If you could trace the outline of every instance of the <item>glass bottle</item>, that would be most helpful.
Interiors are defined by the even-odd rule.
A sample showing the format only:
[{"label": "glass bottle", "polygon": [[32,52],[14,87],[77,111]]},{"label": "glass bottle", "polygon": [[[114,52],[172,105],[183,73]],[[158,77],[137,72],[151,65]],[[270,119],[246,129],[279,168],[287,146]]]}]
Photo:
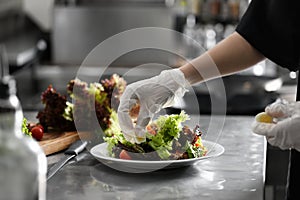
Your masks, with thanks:
[{"label": "glass bottle", "polygon": [[0,77],[0,200],[46,200],[46,179],[47,163],[45,155],[36,141],[28,136],[23,135],[22,128],[23,114],[20,103],[16,95],[15,81],[11,76],[7,76]]}]

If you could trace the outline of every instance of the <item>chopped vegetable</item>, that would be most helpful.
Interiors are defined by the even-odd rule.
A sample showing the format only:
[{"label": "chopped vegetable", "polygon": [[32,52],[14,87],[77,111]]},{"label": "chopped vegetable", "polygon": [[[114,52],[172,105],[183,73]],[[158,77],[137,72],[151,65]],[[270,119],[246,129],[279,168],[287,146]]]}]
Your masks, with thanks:
[{"label": "chopped vegetable", "polygon": [[119,158],[129,160],[133,159],[131,157],[126,150],[122,150],[119,155]]},{"label": "chopped vegetable", "polygon": [[74,100],[74,104],[68,101],[66,96],[61,95],[50,85],[42,95],[42,102],[45,106],[43,110],[38,113],[37,117],[46,130],[51,129],[59,131],[73,131],[77,129],[96,129],[92,125],[92,116],[94,112],[98,121],[102,129],[109,134],[111,134],[109,130],[112,125],[111,117],[114,113],[119,103],[119,99],[123,92],[126,86],[126,82],[117,75],[112,75],[110,79],[106,79],[97,84],[97,82],[89,84],[78,79],[72,80],[67,84],[67,91],[70,98]]},{"label": "chopped vegetable", "polygon": [[30,136],[31,136],[32,133],[30,131],[28,127],[27,119],[25,118],[23,118],[22,129],[22,131],[25,135]]},{"label": "chopped vegetable", "polygon": [[154,150],[158,150],[162,151],[162,149],[171,149],[173,139],[178,139],[180,132],[181,127],[181,123],[189,119],[188,115],[187,115],[183,112],[182,112],[178,115],[170,115],[160,116],[155,122],[154,121],[152,126],[157,126],[157,132],[156,134],[150,133],[152,134],[147,134],[147,138],[150,139],[149,144]]},{"label": "chopped vegetable", "polygon": [[[183,159],[200,157],[205,155],[207,151],[205,147],[203,146],[201,138],[201,131],[199,130],[199,126],[196,126],[194,130],[190,130],[187,126],[182,126],[182,123],[189,119],[189,117],[186,113],[182,111],[179,115],[169,115],[161,116],[156,120],[149,124],[146,128],[147,131],[146,136],[146,142],[139,144],[133,144],[125,140],[125,139],[119,127],[115,125],[115,130],[110,137],[105,137],[104,139],[108,144],[107,150],[111,156],[116,157],[122,158],[121,153],[124,149],[130,155],[132,159],[153,160]],[[116,117],[114,120],[117,121]]]},{"label": "chopped vegetable", "polygon": [[61,95],[51,86],[53,85],[49,85],[46,91],[43,92],[41,98],[42,102],[45,106],[43,110],[38,112],[37,118],[38,118],[40,123],[46,130],[50,129],[66,131],[70,131],[75,130],[75,127],[74,122],[67,119],[64,116],[65,111],[68,106],[66,96]]}]

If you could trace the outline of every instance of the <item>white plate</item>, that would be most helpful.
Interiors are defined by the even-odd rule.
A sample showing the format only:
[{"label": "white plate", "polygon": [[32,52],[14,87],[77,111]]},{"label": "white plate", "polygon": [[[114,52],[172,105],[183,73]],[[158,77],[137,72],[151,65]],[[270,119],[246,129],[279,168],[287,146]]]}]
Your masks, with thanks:
[{"label": "white plate", "polygon": [[175,160],[153,161],[137,160],[126,160],[117,158],[109,157],[107,149],[107,143],[102,143],[93,147],[90,152],[97,159],[104,164],[114,169],[121,171],[133,173],[141,173],[153,171],[166,168],[173,168],[182,167],[194,164],[202,160],[219,156],[224,153],[224,147],[217,143],[209,141],[203,140],[203,145],[207,148],[208,152],[205,156],[198,158],[187,159]]}]

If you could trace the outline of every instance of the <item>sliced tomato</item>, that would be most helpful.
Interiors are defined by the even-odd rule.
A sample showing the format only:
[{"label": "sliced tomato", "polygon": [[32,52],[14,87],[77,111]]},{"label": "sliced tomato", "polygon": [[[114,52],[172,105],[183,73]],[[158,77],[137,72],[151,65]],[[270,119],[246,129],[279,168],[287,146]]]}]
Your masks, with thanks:
[{"label": "sliced tomato", "polygon": [[150,126],[152,125],[148,125],[146,128],[149,133],[153,135],[156,135],[156,131]]},{"label": "sliced tomato", "polygon": [[132,158],[131,157],[126,150],[122,150],[119,155],[119,158],[122,159],[131,160]]},{"label": "sliced tomato", "polygon": [[196,147],[200,147],[201,144],[199,143],[195,143],[195,144]]}]

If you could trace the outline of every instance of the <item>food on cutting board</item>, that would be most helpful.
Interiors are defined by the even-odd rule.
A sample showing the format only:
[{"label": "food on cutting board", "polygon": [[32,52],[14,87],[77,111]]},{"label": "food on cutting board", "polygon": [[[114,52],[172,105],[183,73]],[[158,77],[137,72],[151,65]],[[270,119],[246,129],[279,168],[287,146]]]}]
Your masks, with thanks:
[{"label": "food on cutting board", "polygon": [[[68,97],[60,94],[51,85],[42,93],[41,98],[43,104],[45,105],[43,110],[39,111],[37,117],[41,125],[45,128],[45,132],[62,131],[75,131],[79,127],[90,127],[91,123],[91,114],[96,111],[96,116],[101,128],[105,131],[110,132],[111,122],[111,116],[115,115],[116,109],[111,106],[117,107],[119,103],[120,97],[126,86],[126,81],[122,78],[115,74],[108,79],[102,80],[101,82],[87,83],[78,79],[75,79],[68,82],[67,89]],[[91,105],[92,101],[88,101],[93,97],[95,100],[93,105]],[[73,99],[75,104],[71,103],[67,98]],[[76,93],[72,92],[75,87],[76,89]],[[74,120],[73,114],[77,116]],[[75,119],[76,121],[76,127],[75,126]]]},{"label": "food on cutting board", "polygon": [[35,126],[30,130],[32,134],[32,137],[39,141],[42,140],[44,134],[44,130],[41,125],[36,125],[38,126]]},{"label": "food on cutting board", "polygon": [[[96,112],[96,116],[99,123],[107,135],[111,134],[111,127],[112,121],[116,120],[116,109],[111,106],[118,106],[121,94],[122,94],[126,86],[126,81],[122,78],[115,74],[108,79],[102,80],[102,81],[89,84],[78,79],[70,80],[67,85],[67,89],[68,96],[62,95],[51,85],[42,93],[41,100],[44,105],[44,109],[38,112],[37,116],[38,122],[36,123],[29,122],[24,118],[22,129],[22,132],[26,135],[31,136],[37,140],[41,140],[45,132],[48,133],[67,132],[76,131],[75,123],[73,115],[73,112],[79,116],[76,120],[76,124],[82,124],[86,127],[90,127],[91,112]],[[89,97],[94,97],[95,100],[94,105],[90,105]],[[72,91],[75,86],[77,90],[76,94]],[[72,103],[68,99],[74,99],[75,105]],[[115,124],[118,122],[112,122]]]},{"label": "food on cutting board", "polygon": [[75,126],[73,121],[72,120],[72,112],[68,113],[68,112],[72,107],[72,103],[71,103],[67,101],[67,97],[58,93],[52,85],[49,85],[47,89],[43,92],[41,96],[41,100],[44,105],[44,109],[38,112],[37,118],[38,118],[40,124],[44,127],[46,131],[50,131],[47,129],[53,129],[59,131],[70,131],[75,130]]},{"label": "food on cutting board", "polygon": [[26,118],[23,118],[22,129],[22,133],[27,136],[31,136],[32,133],[30,131],[28,127],[29,127],[29,123],[28,123]]},{"label": "food on cutting board", "polygon": [[269,123],[273,123],[273,117],[269,115],[265,112],[262,112],[260,113],[255,116],[255,120],[258,122]]},{"label": "food on cutting board", "polygon": [[42,140],[44,133],[44,127],[40,124],[36,123],[38,124],[32,123],[28,123],[26,118],[23,118],[22,128],[22,132],[26,135],[32,137],[37,140],[39,141]]},{"label": "food on cutting board", "polygon": [[173,160],[195,158],[201,157],[206,155],[207,149],[203,146],[201,137],[202,133],[199,126],[197,126],[192,130],[186,126],[182,126],[182,123],[189,119],[189,117],[183,110],[180,114],[164,115],[160,116],[146,127],[146,141],[140,144],[133,144],[125,140],[121,130],[115,130],[114,134],[110,137],[105,137],[105,140],[108,144],[108,151],[110,156],[123,159],[144,160]]}]

